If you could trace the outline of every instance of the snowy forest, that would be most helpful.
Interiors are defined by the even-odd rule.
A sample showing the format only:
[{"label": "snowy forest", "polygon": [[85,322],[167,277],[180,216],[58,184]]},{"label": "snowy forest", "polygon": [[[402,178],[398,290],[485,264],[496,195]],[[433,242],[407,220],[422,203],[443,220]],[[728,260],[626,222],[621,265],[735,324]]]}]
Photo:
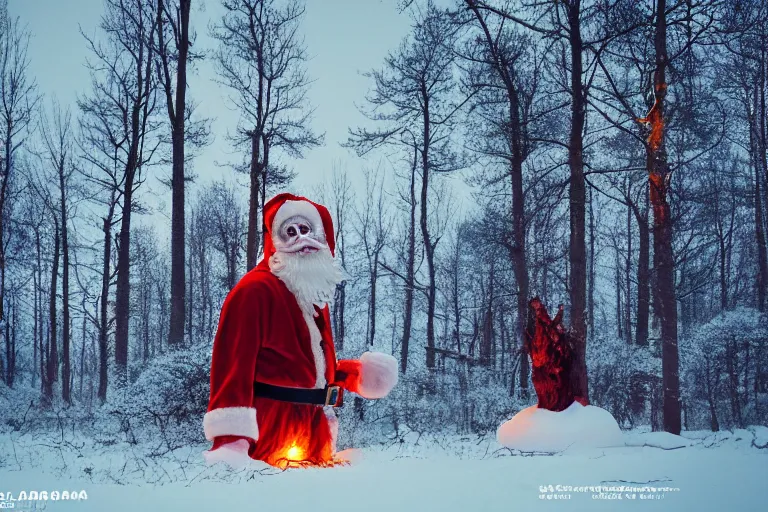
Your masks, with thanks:
[{"label": "snowy forest", "polygon": [[[340,447],[402,442],[409,435],[491,436],[502,422],[537,400],[531,383],[529,300],[536,296],[554,313],[560,303],[577,344],[575,362],[584,398],[610,412],[622,428],[669,432],[730,430],[768,424],[768,3],[764,0],[420,0],[383,2],[409,21],[410,32],[382,59],[361,70],[368,89],[353,101],[361,116],[342,141],[329,141],[319,129],[311,92],[318,78],[307,71],[315,51],[304,39],[307,4],[298,0],[104,0],[99,25],[79,28],[89,52],[80,69],[89,83],[69,105],[38,85],[28,47],[35,36],[9,2],[0,11],[0,433],[55,431],[59,449],[82,450],[79,436],[146,447],[142,457],[163,457],[191,444],[205,449],[201,422],[207,406],[212,345],[223,300],[236,283],[262,257],[262,205],[277,192],[294,191],[328,207],[335,223],[336,255],[352,278],[338,286],[330,312],[338,356],[356,357],[368,348],[394,355],[399,362],[400,382],[388,398],[373,402],[350,396],[341,413]],[[211,79],[238,121],[219,133],[200,111],[207,97],[188,85],[203,63],[216,71]],[[350,156],[310,180],[294,167],[328,143]],[[229,157],[202,180],[198,158],[214,140],[227,145]],[[0,451],[0,468],[14,457]]]}]

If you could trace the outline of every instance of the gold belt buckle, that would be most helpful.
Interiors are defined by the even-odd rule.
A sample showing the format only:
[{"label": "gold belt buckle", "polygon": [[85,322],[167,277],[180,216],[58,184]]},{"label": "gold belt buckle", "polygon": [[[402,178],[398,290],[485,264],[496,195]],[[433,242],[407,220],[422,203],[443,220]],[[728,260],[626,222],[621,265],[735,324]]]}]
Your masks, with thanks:
[{"label": "gold belt buckle", "polygon": [[339,407],[343,402],[342,400],[343,392],[341,387],[337,385],[328,386],[326,395],[325,404],[326,406],[330,405],[334,407]]}]

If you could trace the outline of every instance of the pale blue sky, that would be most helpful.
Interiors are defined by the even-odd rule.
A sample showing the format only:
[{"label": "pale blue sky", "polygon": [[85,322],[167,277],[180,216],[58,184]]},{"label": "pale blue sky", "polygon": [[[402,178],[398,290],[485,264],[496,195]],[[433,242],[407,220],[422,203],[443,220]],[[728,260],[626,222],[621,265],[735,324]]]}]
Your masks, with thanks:
[{"label": "pale blue sky", "polygon": [[[312,191],[318,182],[329,175],[334,162],[341,162],[353,176],[366,164],[338,145],[347,138],[347,128],[366,122],[355,106],[362,103],[371,82],[359,72],[381,67],[387,52],[395,48],[408,31],[410,24],[407,14],[397,12],[397,0],[306,0],[306,15],[302,27],[311,60],[308,64],[309,75],[315,80],[310,89],[309,97],[316,110],[313,129],[326,134],[325,146],[308,152],[304,160],[293,160],[289,162],[298,172],[296,190],[306,192]],[[9,11],[27,24],[33,36],[30,45],[31,71],[45,96],[55,94],[62,104],[69,105],[76,115],[76,96],[89,88],[88,72],[84,65],[87,54],[86,44],[79,31],[80,26],[87,34],[98,34],[98,25],[103,7],[102,0],[9,0]],[[195,161],[194,167],[200,182],[231,174],[229,170],[214,164],[239,160],[226,139],[227,130],[234,130],[239,114],[228,109],[225,99],[226,89],[212,81],[213,63],[203,61],[190,79],[189,93],[198,104],[200,114],[215,119],[212,126],[215,140]],[[215,42],[208,35],[208,22],[221,16],[220,0],[193,0],[192,25],[197,34],[197,49],[213,48]],[[160,193],[159,204],[169,201],[169,193],[151,179],[144,184]]]}]

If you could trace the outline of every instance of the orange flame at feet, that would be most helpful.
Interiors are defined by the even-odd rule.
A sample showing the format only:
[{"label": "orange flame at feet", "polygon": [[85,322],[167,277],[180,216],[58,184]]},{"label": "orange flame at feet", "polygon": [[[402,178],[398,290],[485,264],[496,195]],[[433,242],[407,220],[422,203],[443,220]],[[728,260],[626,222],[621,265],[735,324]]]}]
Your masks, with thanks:
[{"label": "orange flame at feet", "polygon": [[289,461],[301,461],[303,458],[303,450],[295,444],[294,444],[287,450],[286,457]]},{"label": "orange flame at feet", "polygon": [[311,458],[307,458],[307,453],[300,445],[294,442],[284,452],[284,456],[275,460],[272,464],[282,469],[295,468],[322,467],[330,467],[350,464],[346,460],[336,457],[329,460],[316,460]]}]

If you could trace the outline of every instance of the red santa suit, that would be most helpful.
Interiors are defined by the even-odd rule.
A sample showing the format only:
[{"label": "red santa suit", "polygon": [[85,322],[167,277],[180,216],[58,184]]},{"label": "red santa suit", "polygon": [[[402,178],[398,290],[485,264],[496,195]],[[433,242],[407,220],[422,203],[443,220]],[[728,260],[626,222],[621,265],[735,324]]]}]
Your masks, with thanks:
[{"label": "red santa suit", "polygon": [[296,297],[270,267],[270,259],[275,253],[273,233],[279,226],[279,220],[298,214],[322,224],[326,242],[333,256],[335,247],[332,221],[327,209],[302,197],[289,194],[279,194],[266,204],[264,210],[264,258],[236,284],[224,301],[213,346],[209,405],[203,421],[205,436],[214,446],[203,454],[209,463],[223,460],[234,466],[236,460],[258,459],[279,467],[291,461],[322,465],[334,460],[337,419],[332,406],[290,402],[255,395],[254,383],[281,387],[325,390],[330,385],[337,385],[368,398],[381,398],[389,392],[397,381],[397,366],[393,356],[367,351],[359,360],[336,360],[328,304],[314,305],[313,311],[300,307]]}]

